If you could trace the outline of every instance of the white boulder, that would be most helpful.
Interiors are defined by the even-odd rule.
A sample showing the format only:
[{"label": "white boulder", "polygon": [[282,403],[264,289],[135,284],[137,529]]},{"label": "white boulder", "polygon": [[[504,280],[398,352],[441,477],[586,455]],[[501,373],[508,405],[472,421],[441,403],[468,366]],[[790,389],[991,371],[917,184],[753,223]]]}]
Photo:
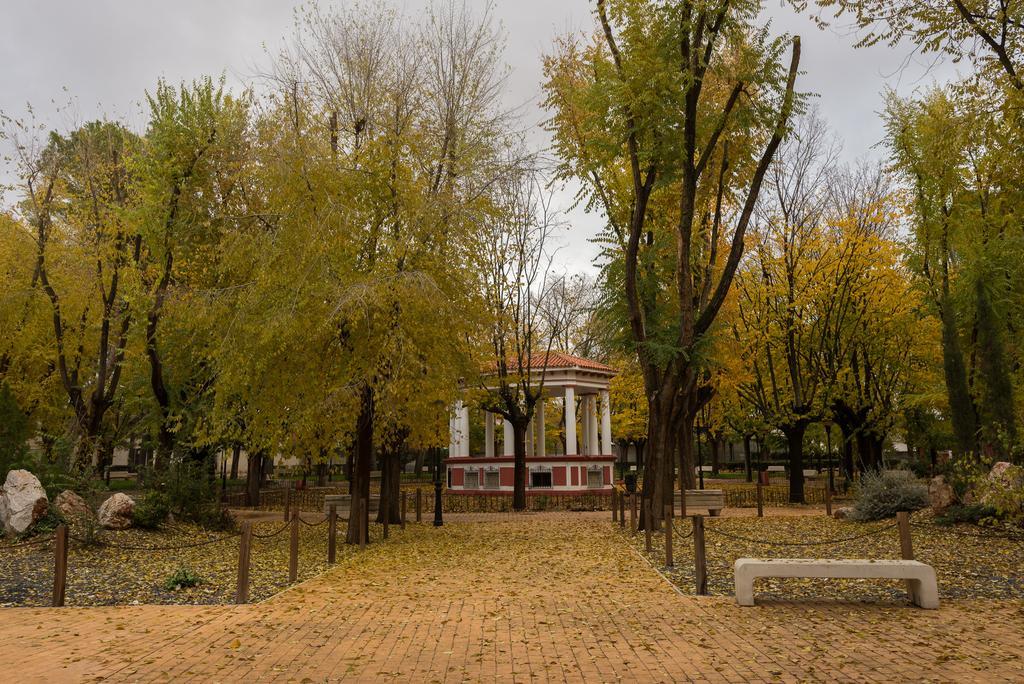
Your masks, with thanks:
[{"label": "white boulder", "polygon": [[7,534],[16,535],[25,533],[34,524],[47,513],[49,503],[46,493],[38,479],[27,470],[11,470],[7,475],[0,497],[0,523]]},{"label": "white boulder", "polygon": [[136,502],[129,496],[120,492],[114,494],[103,502],[98,511],[98,521],[101,527],[108,529],[121,530],[131,527],[133,514]]}]

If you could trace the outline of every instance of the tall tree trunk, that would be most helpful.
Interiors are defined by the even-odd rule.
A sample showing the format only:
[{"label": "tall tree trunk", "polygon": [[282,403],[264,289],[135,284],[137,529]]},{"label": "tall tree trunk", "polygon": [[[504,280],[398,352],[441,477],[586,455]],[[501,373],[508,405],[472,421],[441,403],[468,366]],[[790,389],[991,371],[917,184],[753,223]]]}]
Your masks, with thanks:
[{"label": "tall tree trunk", "polygon": [[[352,465],[352,477],[350,490],[354,501],[368,502],[370,493],[370,479],[373,457],[373,434],[375,407],[375,398],[373,389],[367,385],[361,392],[360,412],[357,420],[355,452]],[[359,544],[358,530],[361,525],[368,530],[369,520],[368,507],[359,509],[361,521],[359,525],[349,524],[345,543],[352,544]]]},{"label": "tall tree trunk", "polygon": [[803,446],[804,436],[808,423],[799,420],[795,425],[782,429],[787,439],[789,466],[789,482],[790,486],[789,497],[789,503],[805,503],[804,490],[804,480],[803,471],[804,467]]},{"label": "tall tree trunk", "polygon": [[710,439],[711,457],[712,474],[716,475],[719,473],[722,448],[722,438],[720,435],[716,435]]},{"label": "tall tree trunk", "polygon": [[[687,463],[692,463],[692,453],[680,448],[680,441],[687,431],[684,425],[682,432],[678,430],[680,413],[674,400],[677,395],[674,384],[670,380],[648,401],[649,413],[647,446],[644,451],[641,517],[641,528],[646,530],[649,523],[652,529],[659,529],[665,505],[672,502],[675,462],[675,455],[679,454],[681,482],[686,482]],[[651,520],[647,519],[646,512],[650,506]],[[692,434],[692,418],[690,424]]]},{"label": "tall tree trunk", "polygon": [[401,461],[399,448],[389,448],[381,454],[382,467],[381,472],[381,493],[380,504],[376,522],[383,523],[386,515],[389,524],[397,524],[401,523],[400,512],[400,467]]},{"label": "tall tree trunk", "polygon": [[748,483],[752,482],[751,442],[751,435],[746,434],[743,436],[744,452],[745,479]]},{"label": "tall tree trunk", "polygon": [[247,459],[246,498],[247,506],[255,507],[260,505],[260,489],[263,467],[262,463],[263,459],[261,455],[255,452],[248,452]]},{"label": "tall tree trunk", "polygon": [[526,436],[528,420],[512,420],[514,440],[514,478],[513,511],[524,511],[527,507],[527,500],[526,487],[528,474],[526,460]]},{"label": "tall tree trunk", "polygon": [[970,392],[964,359],[951,302],[945,297],[940,310],[940,317],[942,337],[943,366],[952,425],[956,444],[962,453],[978,452],[976,410]]},{"label": "tall tree trunk", "polygon": [[230,469],[230,480],[237,480],[241,451],[241,445],[236,443],[232,448],[232,453]]}]

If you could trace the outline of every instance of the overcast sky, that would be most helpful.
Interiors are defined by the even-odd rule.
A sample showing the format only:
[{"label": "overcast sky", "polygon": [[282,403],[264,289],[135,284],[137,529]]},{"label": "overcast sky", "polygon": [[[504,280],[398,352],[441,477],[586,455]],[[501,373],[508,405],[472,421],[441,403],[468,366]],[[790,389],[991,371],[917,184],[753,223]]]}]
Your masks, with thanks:
[{"label": "overcast sky", "polygon": [[[161,76],[173,83],[223,71],[233,87],[250,81],[292,31],[294,0],[44,0],[4,0],[5,12],[0,31],[0,111],[10,116],[23,117],[30,103],[39,119],[56,126],[106,115],[140,130],[146,121],[141,100]],[[908,60],[910,50],[880,46],[855,51],[853,38],[843,28],[820,31],[807,16],[799,16],[776,0],[766,0],[765,16],[772,18],[774,31],[801,34],[803,47],[798,89],[815,93],[818,108],[843,141],[846,160],[885,155],[878,145],[883,133],[879,118],[883,90],[890,86],[904,95],[955,74],[953,65],[934,65],[920,58]],[[538,106],[542,55],[549,50],[554,36],[592,29],[592,0],[495,0],[495,14],[506,32],[506,60],[512,69],[507,96],[510,105],[526,105],[525,116],[535,122],[543,119]],[[596,250],[590,243],[602,220],[576,211],[569,215],[558,261],[567,271],[589,271]],[[428,3],[424,0],[395,1],[412,12]],[[57,115],[57,107],[73,101],[72,111]],[[563,206],[572,198],[565,192]],[[471,6],[484,0],[466,0]]]}]

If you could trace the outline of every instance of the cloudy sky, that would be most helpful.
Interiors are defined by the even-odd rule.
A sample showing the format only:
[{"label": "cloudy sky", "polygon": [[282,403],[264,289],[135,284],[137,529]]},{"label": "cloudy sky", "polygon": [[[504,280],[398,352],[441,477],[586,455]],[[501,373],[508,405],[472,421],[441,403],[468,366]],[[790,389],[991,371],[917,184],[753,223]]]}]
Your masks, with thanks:
[{"label": "cloudy sky", "polygon": [[[40,120],[56,127],[104,115],[140,129],[145,124],[142,96],[161,76],[172,82],[223,72],[235,87],[253,79],[292,30],[294,0],[88,0],[5,0],[4,20],[0,25],[0,112],[22,118],[30,104]],[[889,87],[905,94],[955,75],[954,66],[912,57],[909,48],[853,49],[854,37],[841,27],[823,31],[776,0],[767,0],[765,12],[775,31],[801,34],[803,45],[799,89],[817,94],[817,107],[845,144],[844,155],[848,160],[885,155],[878,145],[883,134],[878,117],[883,89]],[[506,59],[512,69],[507,94],[509,105],[525,106],[527,120],[542,121],[543,113],[538,109],[541,55],[549,50],[554,36],[592,29],[592,0],[494,0],[494,14],[504,27],[507,42]],[[588,241],[600,225],[600,218],[577,211],[569,215],[558,261],[567,271],[589,270],[595,251]],[[427,0],[394,0],[412,13],[427,4]],[[564,192],[563,201],[567,206],[571,194]],[[471,6],[484,0],[466,0]]]}]

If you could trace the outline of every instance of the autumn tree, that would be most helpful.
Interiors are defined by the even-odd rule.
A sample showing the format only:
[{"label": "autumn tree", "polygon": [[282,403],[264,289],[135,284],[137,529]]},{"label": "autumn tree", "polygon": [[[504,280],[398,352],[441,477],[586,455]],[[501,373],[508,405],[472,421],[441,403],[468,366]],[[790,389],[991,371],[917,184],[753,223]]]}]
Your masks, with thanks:
[{"label": "autumn tree", "polygon": [[[596,10],[598,29],[591,39],[564,38],[545,63],[547,104],[552,112],[550,125],[562,163],[560,174],[581,182],[580,201],[606,218],[615,239],[608,258],[620,262],[615,287],[623,299],[632,343],[640,361],[649,408],[649,442],[645,457],[645,500],[652,500],[656,525],[672,494],[674,454],[680,452],[680,487],[692,485],[692,425],[698,410],[711,394],[705,383],[706,339],[727,296],[743,250],[745,235],[766,171],[784,135],[794,104],[794,88],[799,62],[799,39],[771,38],[755,24],[759,1],[713,3],[689,1],[655,3],[639,0],[599,0]],[[788,42],[793,46],[788,71],[781,60]]]},{"label": "autumn tree", "polygon": [[526,455],[527,430],[544,395],[544,374],[552,347],[561,336],[565,323],[559,318],[572,310],[545,305],[552,257],[548,245],[551,232],[557,224],[550,193],[545,190],[539,172],[529,166],[511,171],[495,192],[495,209],[479,229],[484,236],[480,265],[483,294],[490,314],[488,372],[481,377],[483,396],[481,404],[484,409],[500,416],[512,426],[514,462],[513,510],[525,510],[527,478]]},{"label": "autumn tree", "polygon": [[[218,264],[221,253],[221,240],[238,232],[234,222],[246,215],[241,176],[249,147],[247,101],[226,95],[222,86],[208,78],[176,89],[161,81],[148,99],[151,119],[132,167],[136,180],[132,201],[141,241],[141,282],[146,295],[139,298],[139,321],[144,320],[145,353],[149,368],[149,385],[156,407],[157,463],[169,463],[177,441],[189,443],[199,412],[207,407],[215,370],[209,348],[214,336],[205,315],[204,293],[226,284]],[[169,314],[174,320],[169,327],[163,322]]]},{"label": "autumn tree", "polygon": [[105,121],[94,121],[64,134],[53,132],[43,142],[30,137],[16,138],[22,189],[20,211],[22,220],[33,230],[35,245],[34,268],[31,281],[48,304],[52,326],[48,355],[74,416],[74,440],[73,469],[102,468],[109,460],[113,446],[104,431],[104,419],[117,397],[133,315],[126,296],[126,281],[139,261],[140,243],[129,213],[130,176],[127,162],[139,140],[121,125]]}]

